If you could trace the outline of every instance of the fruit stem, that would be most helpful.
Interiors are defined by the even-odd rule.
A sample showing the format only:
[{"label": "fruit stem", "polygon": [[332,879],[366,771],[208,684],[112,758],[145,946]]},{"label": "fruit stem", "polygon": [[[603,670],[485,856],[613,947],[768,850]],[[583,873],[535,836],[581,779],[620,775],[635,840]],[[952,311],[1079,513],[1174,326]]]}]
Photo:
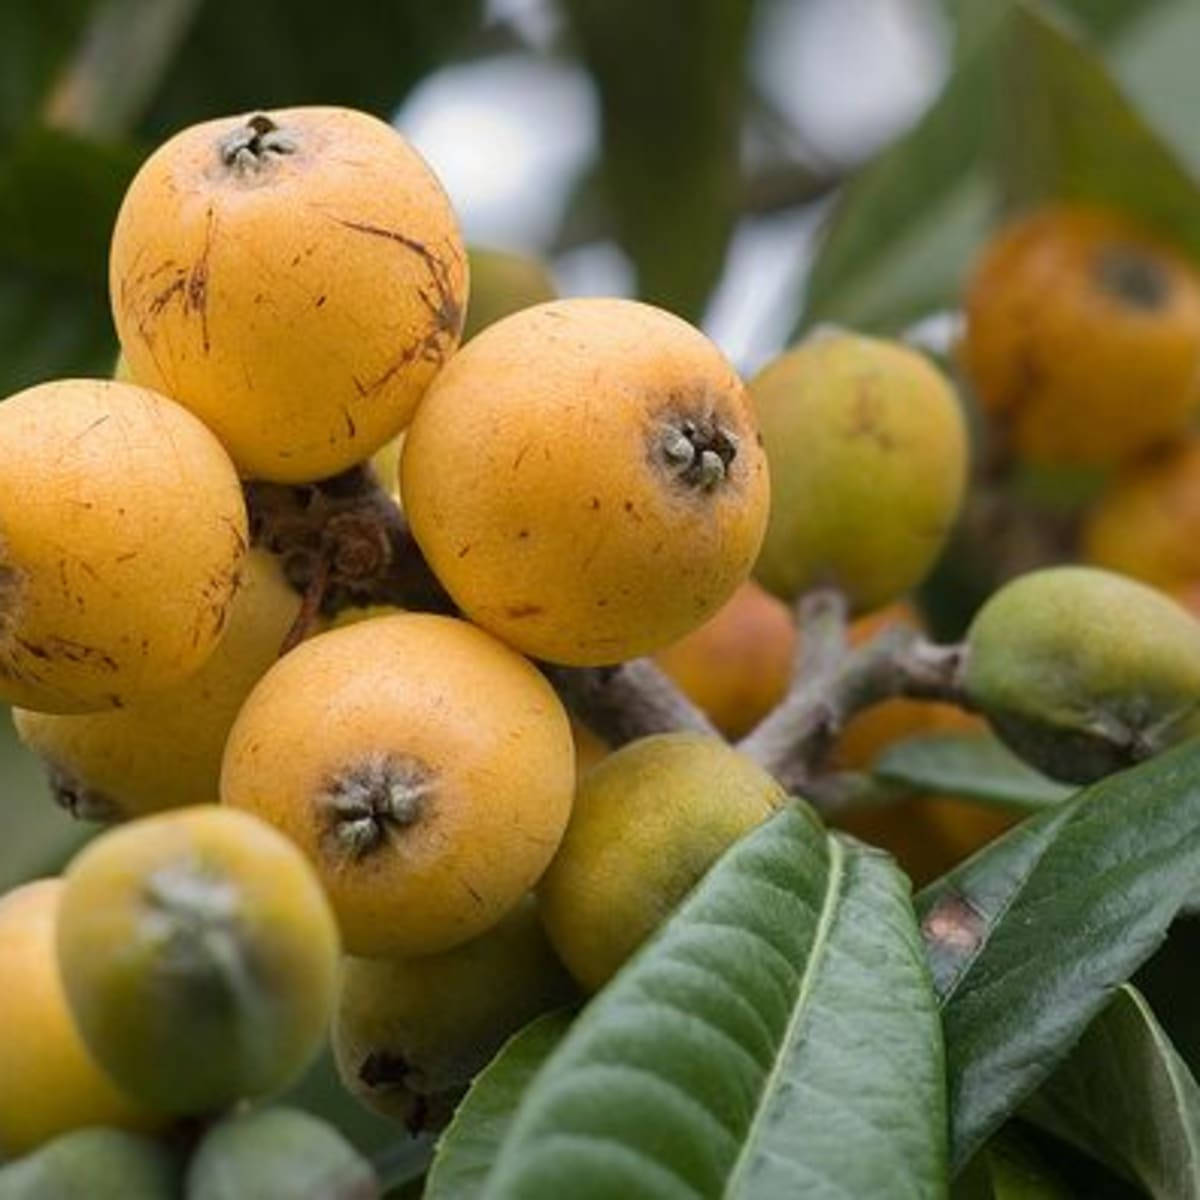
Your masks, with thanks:
[{"label": "fruit stem", "polygon": [[541,669],[570,710],[613,749],[639,738],[658,733],[689,730],[717,737],[721,736],[701,710],[688,699],[653,661],[642,657],[615,667],[581,668],[540,664]]},{"label": "fruit stem", "polygon": [[790,790],[801,790],[814,778],[845,723],[859,711],[892,697],[935,699],[969,708],[962,680],[966,647],[935,645],[905,626],[892,626],[855,650],[845,651],[846,601],[833,590],[822,588],[801,596],[796,603],[800,650],[791,689],[781,704],[738,744],[738,749],[759,763]]}]

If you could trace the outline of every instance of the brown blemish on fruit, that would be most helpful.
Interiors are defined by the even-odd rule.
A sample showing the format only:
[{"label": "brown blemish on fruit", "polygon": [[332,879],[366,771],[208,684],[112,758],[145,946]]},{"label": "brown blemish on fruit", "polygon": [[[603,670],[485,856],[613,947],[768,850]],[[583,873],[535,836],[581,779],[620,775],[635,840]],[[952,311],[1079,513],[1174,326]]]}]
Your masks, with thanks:
[{"label": "brown blemish on fruit", "polygon": [[383,848],[390,837],[402,832],[428,815],[429,805],[436,793],[437,776],[426,764],[410,756],[373,753],[330,776],[315,799],[323,851],[332,858],[361,860]]},{"label": "brown blemish on fruit", "polygon": [[19,605],[20,589],[20,575],[17,569],[4,560],[5,543],[0,538],[0,644],[10,638],[17,623],[17,612]]},{"label": "brown blemish on fruit", "polygon": [[882,401],[870,379],[861,379],[856,387],[850,415],[849,436],[853,438],[864,438],[872,441],[885,453],[896,448],[895,438],[887,431]]},{"label": "brown blemish on fruit", "polygon": [[507,616],[514,619],[522,619],[533,616],[539,615],[545,611],[542,606],[531,604],[509,606],[504,609]]}]

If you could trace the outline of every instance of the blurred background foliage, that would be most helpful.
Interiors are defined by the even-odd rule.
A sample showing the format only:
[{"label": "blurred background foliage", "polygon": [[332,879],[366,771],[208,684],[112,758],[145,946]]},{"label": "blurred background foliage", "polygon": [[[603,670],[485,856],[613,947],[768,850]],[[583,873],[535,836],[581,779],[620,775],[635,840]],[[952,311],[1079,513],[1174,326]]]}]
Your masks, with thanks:
[{"label": "blurred background foliage", "polygon": [[[149,150],[178,127],[234,112],[302,103],[351,104],[395,121],[429,158],[445,182],[471,242],[535,252],[549,261],[564,293],[636,293],[700,322],[742,369],[750,372],[810,324],[830,320],[910,337],[944,352],[964,273],[983,234],[1009,211],[1052,197],[1092,198],[1121,204],[1200,258],[1200,124],[1195,118],[1200,6],[1195,0],[436,0],[259,0],[0,0],[0,396],[48,377],[109,372],[116,350],[105,289],[108,236],[126,183]],[[18,748],[5,713],[0,712],[0,889],[58,866],[86,833],[50,806],[38,766]],[[315,1107],[329,1091],[317,1078]]]}]

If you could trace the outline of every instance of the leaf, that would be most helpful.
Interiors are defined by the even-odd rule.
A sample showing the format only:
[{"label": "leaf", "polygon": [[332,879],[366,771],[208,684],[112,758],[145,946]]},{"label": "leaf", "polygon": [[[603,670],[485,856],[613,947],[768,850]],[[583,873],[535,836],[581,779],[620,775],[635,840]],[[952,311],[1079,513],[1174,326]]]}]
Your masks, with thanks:
[{"label": "leaf", "polygon": [[1106,1008],[1095,1018],[1069,1056],[1023,1108],[1022,1115],[1096,1157],[1120,1173],[1139,1182],[1155,1200],[1195,1200],[1200,1194],[1200,1089],[1141,994],[1127,984],[1116,991]]},{"label": "leaf", "polygon": [[83,30],[93,0],[5,0],[0,5],[0,145],[30,121],[38,109],[57,72],[74,48]]},{"label": "leaf", "polygon": [[975,1157],[955,1182],[952,1200],[1071,1200],[1076,1195],[1019,1134],[1011,1125],[1001,1129]]},{"label": "leaf", "polygon": [[52,802],[41,763],[18,740],[7,707],[0,706],[0,894],[28,880],[58,872],[75,851],[94,833],[95,827],[75,820]]},{"label": "leaf", "polygon": [[1133,108],[1100,59],[1081,45],[1040,9],[1025,3],[1016,3],[997,63],[996,86],[1006,102],[997,139],[998,167],[1009,205],[1022,207],[1062,198],[1104,203],[1135,215],[1200,257],[1200,190],[1180,161]]},{"label": "leaf", "polygon": [[334,104],[362,108],[389,120],[411,87],[461,47],[466,35],[482,25],[483,0],[440,0],[435,4],[379,4],[371,0],[341,0],[335,11],[320,0],[257,0],[253,5],[234,0],[205,0],[140,131],[153,142],[199,120],[261,108],[314,104]]},{"label": "leaf", "polygon": [[738,204],[739,156],[745,55],[752,0],[564,0],[563,8],[598,91],[601,110],[603,154],[601,165],[607,200],[613,212],[618,238],[637,268],[640,295],[682,315],[697,319],[721,271]]},{"label": "leaf", "polygon": [[833,212],[808,278],[800,329],[821,321],[841,323],[858,329],[896,332],[921,315],[955,301],[965,264],[987,227],[995,205],[993,185],[985,171],[986,145],[982,135],[992,101],[989,60],[996,38],[987,36],[953,73],[940,96],[914,129],[891,145],[847,185]]},{"label": "leaf", "polygon": [[106,289],[102,281],[86,282],[53,276],[46,273],[0,266],[0,397],[5,397],[24,387],[54,377],[108,375],[117,354],[116,336],[112,329]]},{"label": "leaf", "polygon": [[564,1009],[540,1016],[509,1040],[489,1065],[477,1076],[437,1145],[425,1192],[425,1200],[475,1200],[480,1194],[525,1090],[568,1029],[575,1014]]},{"label": "leaf", "polygon": [[141,152],[126,146],[105,146],[71,134],[35,126],[21,135],[0,159],[0,260],[47,272],[74,276],[100,289],[106,288],[108,253],[112,229],[123,195],[140,161]]},{"label": "leaf", "polygon": [[917,896],[934,984],[942,1005],[950,1096],[951,1158],[960,1167],[996,1127],[1046,1078],[1114,992],[1153,951],[1200,876],[1200,740],[1192,740],[1133,769],[1102,780],[1065,803],[1032,817]]},{"label": "leaf", "polygon": [[1071,795],[1075,789],[1051,780],[1022,761],[990,734],[941,733],[908,738],[893,744],[875,762],[871,772],[884,782],[897,784],[924,794],[931,793],[969,798],[998,805],[1037,810],[1060,803]]},{"label": "leaf", "polygon": [[1200,191],[1174,152],[1136,112],[1099,56],[1078,42],[1047,7],[1016,0],[996,5],[973,0],[963,53],[940,98],[911,132],[887,149],[849,185],[838,204],[811,271],[800,330],[817,321],[833,321],[880,332],[897,332],[919,315],[957,304],[964,274],[993,221],[1005,211],[1065,198],[1109,204],[1134,214],[1200,256]]},{"label": "leaf", "polygon": [[482,1195],[492,1200],[636,1195],[641,1198],[825,1196],[941,1197],[946,1191],[945,1120],[940,1033],[904,878],[887,856],[825,833],[806,805],[797,802],[732,847],[672,918],[581,1015],[525,1095]]},{"label": "leaf", "polygon": [[1200,38],[1200,7],[1192,0],[1159,0],[1152,12],[1133,24],[1115,46],[1111,61],[1115,73],[1148,122],[1194,172],[1200,169],[1200,131],[1195,120],[1195,48]]}]

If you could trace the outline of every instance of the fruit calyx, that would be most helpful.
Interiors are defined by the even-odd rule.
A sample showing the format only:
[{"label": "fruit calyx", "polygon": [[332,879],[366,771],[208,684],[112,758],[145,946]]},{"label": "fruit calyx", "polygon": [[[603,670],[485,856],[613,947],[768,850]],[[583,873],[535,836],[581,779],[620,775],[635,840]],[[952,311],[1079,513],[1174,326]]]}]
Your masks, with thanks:
[{"label": "fruit calyx", "polygon": [[110,822],[122,816],[119,804],[104,792],[88,787],[68,770],[56,764],[48,764],[47,769],[48,779],[54,801],[76,819],[91,822]]},{"label": "fruit calyx", "polygon": [[334,856],[361,859],[382,847],[391,832],[408,828],[420,819],[435,788],[435,776],[425,764],[414,758],[374,754],[337,773],[329,779],[318,799],[318,805],[327,830],[324,841],[326,850]]},{"label": "fruit calyx", "polygon": [[296,153],[298,146],[297,141],[266,115],[259,113],[251,117],[243,124],[222,138],[218,144],[222,164],[241,175],[260,172],[276,158]]},{"label": "fruit calyx", "polygon": [[657,442],[660,459],[677,480],[693,489],[710,492],[725,480],[738,451],[738,437],[721,425],[714,415],[704,417],[682,416],[673,418],[664,423]]},{"label": "fruit calyx", "polygon": [[1096,263],[1096,275],[1102,287],[1113,296],[1134,308],[1151,311],[1162,308],[1166,303],[1170,290],[1170,281],[1162,265],[1135,247],[1114,245],[1103,250]]}]

